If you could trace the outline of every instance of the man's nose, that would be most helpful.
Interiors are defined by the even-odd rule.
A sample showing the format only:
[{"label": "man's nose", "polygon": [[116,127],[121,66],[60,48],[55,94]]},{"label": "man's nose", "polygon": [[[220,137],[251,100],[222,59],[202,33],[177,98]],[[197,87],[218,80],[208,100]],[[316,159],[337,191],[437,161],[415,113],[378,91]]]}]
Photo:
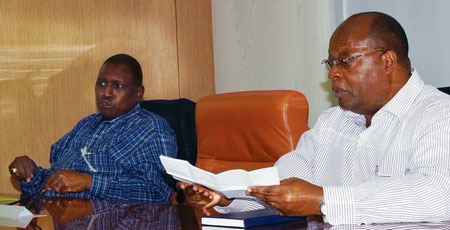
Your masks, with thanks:
[{"label": "man's nose", "polygon": [[335,80],[343,76],[341,69],[341,66],[337,65],[333,65],[328,74],[328,78],[333,81],[334,80]]},{"label": "man's nose", "polygon": [[112,96],[113,94],[113,89],[112,85],[107,85],[104,89],[104,95],[107,96]]}]

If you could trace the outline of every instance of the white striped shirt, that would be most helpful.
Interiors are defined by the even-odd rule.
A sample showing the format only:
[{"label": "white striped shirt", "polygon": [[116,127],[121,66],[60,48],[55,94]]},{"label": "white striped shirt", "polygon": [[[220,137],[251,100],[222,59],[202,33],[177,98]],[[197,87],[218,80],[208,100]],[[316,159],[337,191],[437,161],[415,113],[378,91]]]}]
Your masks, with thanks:
[{"label": "white striped shirt", "polygon": [[[424,84],[415,69],[409,80],[393,98],[373,116],[370,127],[366,128],[365,116],[335,107],[324,111],[313,128],[303,134],[295,150],[281,157],[275,165],[278,169],[280,179],[296,177],[323,187],[327,213],[326,220],[332,224],[350,224],[396,222],[434,221],[450,220],[450,96],[440,92],[435,88]],[[263,208],[261,203],[239,200],[235,200],[227,207],[215,207],[220,212],[240,211]]]}]

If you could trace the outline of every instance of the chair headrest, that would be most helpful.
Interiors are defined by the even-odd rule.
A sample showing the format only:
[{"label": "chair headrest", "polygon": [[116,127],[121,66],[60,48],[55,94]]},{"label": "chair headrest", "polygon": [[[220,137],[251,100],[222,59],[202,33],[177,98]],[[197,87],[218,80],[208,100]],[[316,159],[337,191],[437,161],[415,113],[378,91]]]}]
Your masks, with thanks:
[{"label": "chair headrest", "polygon": [[201,99],[197,104],[196,113],[196,122],[198,142],[198,149],[197,166],[215,172],[219,172],[230,169],[226,167],[233,165],[237,168],[243,168],[249,170],[271,166],[282,155],[294,149],[302,133],[308,129],[307,123],[308,119],[308,104],[304,95],[299,92],[291,90],[272,90],[270,91],[250,91],[212,95]]}]

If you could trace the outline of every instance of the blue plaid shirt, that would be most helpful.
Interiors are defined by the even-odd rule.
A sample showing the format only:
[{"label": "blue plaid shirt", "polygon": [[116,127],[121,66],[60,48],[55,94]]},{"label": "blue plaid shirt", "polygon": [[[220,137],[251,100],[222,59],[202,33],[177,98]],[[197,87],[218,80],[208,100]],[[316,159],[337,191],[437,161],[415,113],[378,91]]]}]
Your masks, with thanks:
[{"label": "blue plaid shirt", "polygon": [[176,158],[177,152],[177,146],[175,134],[167,122],[162,118],[146,110],[140,108],[139,103],[132,110],[112,120],[103,120],[102,116],[98,113],[89,116],[80,121],[72,130],[51,147],[50,159],[51,169],[36,168],[32,182],[21,181],[22,192],[32,193],[41,187],[52,173],[58,169],[62,169],[84,173],[88,173],[93,175],[91,190],[85,192],[61,194],[50,191],[45,192],[45,196],[79,198],[100,198],[124,200],[130,200],[149,201],[157,203],[170,203],[172,191],[170,186],[172,182],[165,172],[158,156],[163,155]]}]

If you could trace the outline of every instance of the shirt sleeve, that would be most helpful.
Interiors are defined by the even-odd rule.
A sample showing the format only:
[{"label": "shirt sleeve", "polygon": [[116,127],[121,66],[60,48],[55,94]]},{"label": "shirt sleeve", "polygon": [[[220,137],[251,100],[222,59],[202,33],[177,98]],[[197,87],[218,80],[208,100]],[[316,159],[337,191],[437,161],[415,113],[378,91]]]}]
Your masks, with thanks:
[{"label": "shirt sleeve", "polygon": [[346,187],[342,186],[334,187],[324,187],[324,200],[327,207],[327,219],[332,225],[343,224],[352,224],[392,222],[439,221],[450,219],[450,158],[449,154],[450,144],[450,116],[421,126],[424,128],[418,134],[412,146],[412,151],[409,158],[408,167],[409,171],[405,175],[386,178],[382,178],[356,186]]},{"label": "shirt sleeve", "polygon": [[176,157],[177,153],[177,145],[176,138],[173,131],[168,124],[152,123],[137,129],[137,133],[128,133],[115,143],[115,147],[109,151],[114,151],[118,162],[129,172],[122,174],[115,174],[111,176],[104,174],[93,173],[93,179],[90,194],[102,198],[124,200],[134,200],[151,201],[157,203],[169,203],[171,199],[172,190],[170,186],[172,183],[171,179],[165,172],[159,158],[159,154],[171,157]]},{"label": "shirt sleeve", "polygon": [[[23,181],[22,180],[20,184],[22,192],[26,193],[31,194],[42,188],[42,187],[53,172],[54,170],[53,168],[47,169],[41,168],[43,167],[38,167],[34,173],[33,180],[29,182]],[[75,126],[73,130],[65,135],[54,144],[51,147],[50,156],[50,160],[51,164],[57,161],[59,154],[58,154],[67,144],[73,137],[74,134],[82,125],[86,121],[82,120]]]},{"label": "shirt sleeve", "polygon": [[40,167],[39,167],[35,170],[33,179],[29,182],[24,181],[26,180],[20,182],[20,185],[22,193],[31,194],[35,193],[38,189],[41,189],[47,179],[51,174],[51,170],[49,169],[44,169]]}]

